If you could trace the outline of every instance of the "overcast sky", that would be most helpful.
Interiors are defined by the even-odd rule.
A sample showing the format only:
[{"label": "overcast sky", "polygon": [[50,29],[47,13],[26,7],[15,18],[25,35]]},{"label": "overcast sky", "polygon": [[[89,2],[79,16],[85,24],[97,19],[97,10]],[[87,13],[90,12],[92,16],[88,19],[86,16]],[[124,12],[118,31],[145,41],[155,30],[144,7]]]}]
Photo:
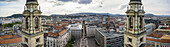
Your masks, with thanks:
[{"label": "overcast sky", "polygon": [[[43,15],[60,14],[70,14],[75,13],[86,12],[103,13],[120,14],[125,14],[125,12],[127,8],[126,6],[128,5],[129,1],[130,0],[38,0],[39,4],[41,8],[41,10],[43,13]],[[157,15],[170,15],[170,0],[142,0],[143,5],[145,9],[146,13],[151,13]],[[0,0],[0,17],[11,16],[9,15],[16,14],[22,14],[22,13],[24,10],[24,6],[26,2],[26,0]]]}]

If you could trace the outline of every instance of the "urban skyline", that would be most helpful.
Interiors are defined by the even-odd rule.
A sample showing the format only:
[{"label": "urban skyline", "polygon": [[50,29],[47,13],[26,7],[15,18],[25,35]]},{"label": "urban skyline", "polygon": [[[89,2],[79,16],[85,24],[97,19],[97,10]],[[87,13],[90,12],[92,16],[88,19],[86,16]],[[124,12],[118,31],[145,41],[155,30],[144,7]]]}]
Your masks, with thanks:
[{"label": "urban skyline", "polygon": [[[130,0],[128,1],[128,5],[124,5],[119,8],[120,11],[125,10],[127,11],[122,12],[127,14],[120,14],[104,13],[90,12],[90,13],[85,11],[90,11],[92,10],[87,8],[92,5],[92,6],[97,4],[94,3],[99,3],[99,5],[97,9],[104,7],[100,4],[103,4],[102,0],[98,1],[100,2],[95,2],[95,0],[57,0],[58,4],[54,4],[53,7],[58,6],[63,7],[67,6],[66,7],[61,9],[66,9],[68,13],[63,14],[65,15],[61,15],[53,14],[49,16],[45,15],[42,15],[43,11],[40,10],[45,7],[41,7],[39,0],[26,0],[23,8],[22,14],[15,14],[11,16],[5,17],[0,17],[0,47],[170,47],[170,16],[157,15],[151,14],[147,14],[145,6],[142,0]],[[80,7],[76,7],[75,9],[71,9],[76,6],[80,6],[81,5],[90,5],[83,8],[88,10],[81,10],[82,6]],[[44,1],[52,3],[56,3],[55,0],[44,0]],[[84,12],[85,13],[78,11],[78,13],[72,14],[68,14],[74,12],[74,10],[80,10]],[[20,0],[12,0],[14,1],[6,0],[2,0],[5,1],[9,2],[18,1],[22,1]],[[50,15],[53,11],[50,10],[50,7],[47,7]],[[105,9],[100,10],[104,12]],[[74,4],[74,3],[78,3],[79,5]],[[63,2],[67,4],[61,4],[63,3]],[[72,3],[68,5],[67,3]],[[61,10],[59,11],[63,11],[65,10]],[[67,8],[70,7],[72,8]],[[92,8],[95,9],[97,8]]]},{"label": "urban skyline", "polygon": [[[124,10],[125,12],[129,2],[129,0],[123,1],[125,0],[40,0],[38,1],[41,7],[41,11],[43,12],[42,15],[60,14],[64,15],[65,14],[79,13],[84,12],[100,13],[104,13],[119,14],[124,14],[125,16]],[[22,12],[24,9],[24,5],[26,0],[1,0],[0,3],[0,14],[1,14],[0,16],[3,17],[9,16],[13,14],[22,14]],[[148,12],[145,14],[152,13],[150,14],[161,15],[170,15],[169,11],[170,5],[168,5],[170,1],[168,0],[160,1],[162,0],[152,0],[148,1],[146,0],[142,0],[143,4],[145,7],[146,12]]]}]

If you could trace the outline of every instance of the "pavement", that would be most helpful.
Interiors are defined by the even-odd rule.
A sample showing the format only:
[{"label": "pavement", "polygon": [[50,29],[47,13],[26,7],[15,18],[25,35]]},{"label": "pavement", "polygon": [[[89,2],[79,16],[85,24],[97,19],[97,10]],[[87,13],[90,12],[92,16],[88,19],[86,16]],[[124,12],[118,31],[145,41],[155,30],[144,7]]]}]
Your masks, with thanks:
[{"label": "pavement", "polygon": [[[100,47],[96,45],[95,38],[93,37],[88,37],[84,39],[76,39],[74,45],[72,46],[76,47]],[[81,43],[81,41],[82,41],[82,42]],[[82,46],[80,46],[80,45],[81,45]]]},{"label": "pavement", "polygon": [[74,44],[73,47],[80,47],[80,39],[76,39]]},{"label": "pavement", "polygon": [[87,38],[81,38],[80,45],[80,47],[88,47],[88,45]]},{"label": "pavement", "polygon": [[90,37],[87,38],[88,42],[88,47],[100,47],[96,45],[95,39],[96,38]]}]

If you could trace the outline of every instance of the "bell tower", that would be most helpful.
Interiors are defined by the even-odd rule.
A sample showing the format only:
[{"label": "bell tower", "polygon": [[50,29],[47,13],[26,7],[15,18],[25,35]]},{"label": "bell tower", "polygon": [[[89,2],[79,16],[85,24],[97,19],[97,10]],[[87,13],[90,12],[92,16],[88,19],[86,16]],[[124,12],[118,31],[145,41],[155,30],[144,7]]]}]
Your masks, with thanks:
[{"label": "bell tower", "polygon": [[130,0],[129,7],[128,5],[126,13],[127,15],[126,30],[124,33],[124,47],[145,47],[146,39],[146,35],[145,26],[144,28],[145,24],[144,19],[144,14],[145,12],[143,7],[142,4],[141,0]]},{"label": "bell tower", "polygon": [[41,16],[40,18],[42,11],[41,13],[40,8],[37,0],[27,0],[25,5],[23,15],[24,15],[24,19],[22,33],[22,43],[24,47],[44,47],[44,43],[43,30],[41,26]]}]

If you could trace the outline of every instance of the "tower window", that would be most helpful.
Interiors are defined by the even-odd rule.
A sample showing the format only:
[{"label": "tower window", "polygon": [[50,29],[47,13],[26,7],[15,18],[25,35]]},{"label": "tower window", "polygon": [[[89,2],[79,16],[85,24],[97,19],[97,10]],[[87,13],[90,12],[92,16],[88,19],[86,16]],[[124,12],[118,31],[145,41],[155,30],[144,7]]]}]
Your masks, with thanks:
[{"label": "tower window", "polygon": [[35,21],[35,28],[38,28],[38,24],[39,20],[36,16]]},{"label": "tower window", "polygon": [[144,37],[140,38],[140,43],[143,42],[143,38]]},{"label": "tower window", "polygon": [[146,45],[142,44],[138,47],[146,47],[144,46]]},{"label": "tower window", "polygon": [[132,43],[132,39],[130,38],[128,38],[128,41]]},{"label": "tower window", "polygon": [[129,24],[130,28],[133,28],[133,17],[130,17],[129,20]]},{"label": "tower window", "polygon": [[26,28],[28,28],[29,19],[30,18],[26,17],[26,21],[25,25],[26,23]]},{"label": "tower window", "polygon": [[25,42],[29,43],[28,42],[28,39],[26,38],[25,37]]},{"label": "tower window", "polygon": [[37,38],[36,41],[37,43],[40,42],[40,38]]},{"label": "tower window", "polygon": [[126,47],[134,47],[132,45],[128,44],[127,43]]}]

